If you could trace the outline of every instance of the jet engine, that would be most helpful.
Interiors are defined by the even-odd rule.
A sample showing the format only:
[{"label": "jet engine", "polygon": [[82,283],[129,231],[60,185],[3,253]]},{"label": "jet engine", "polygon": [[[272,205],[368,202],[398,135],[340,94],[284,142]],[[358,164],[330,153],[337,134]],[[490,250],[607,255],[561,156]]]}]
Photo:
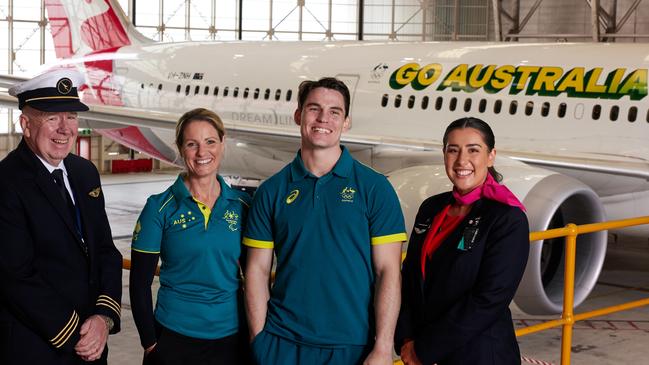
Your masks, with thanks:
[{"label": "jet engine", "polygon": [[[496,164],[497,169],[504,177],[503,183],[522,201],[526,208],[531,232],[563,227],[569,223],[582,224],[605,221],[604,209],[598,196],[587,186],[573,178],[550,171],[534,167],[506,158],[498,158]],[[531,242],[531,247],[525,272],[515,297],[514,301],[519,308],[529,314],[553,314],[560,313],[562,309],[564,274],[565,237],[555,239]],[[395,171],[388,176],[398,195],[405,217],[407,229],[411,229],[420,203],[429,196],[442,192],[451,190],[452,186],[446,175],[443,165],[409,167]],[[606,252],[607,240],[607,233],[603,231],[578,236],[577,243],[574,305],[579,306],[593,289],[601,270]]]}]

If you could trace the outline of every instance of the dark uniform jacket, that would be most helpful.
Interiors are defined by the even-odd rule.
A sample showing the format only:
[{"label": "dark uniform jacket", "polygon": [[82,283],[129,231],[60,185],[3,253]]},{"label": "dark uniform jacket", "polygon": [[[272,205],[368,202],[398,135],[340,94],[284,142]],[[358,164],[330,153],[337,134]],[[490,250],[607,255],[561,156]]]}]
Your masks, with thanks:
[{"label": "dark uniform jacket", "polygon": [[[395,348],[399,352],[405,339],[415,340],[415,353],[424,365],[469,364],[473,365],[486,364],[501,365],[520,364],[520,355],[514,331],[509,305],[515,293],[526,266],[529,248],[529,228],[526,216],[519,208],[486,199],[476,201],[468,215],[437,249],[427,263],[425,281],[422,277],[421,262],[421,249],[433,219],[446,205],[453,202],[452,194],[448,192],[429,198],[422,203],[415,221],[402,271],[402,303],[395,336]],[[463,247],[460,243],[464,237]]]},{"label": "dark uniform jacket", "polygon": [[[94,313],[111,317],[115,324],[112,333],[118,332],[120,328],[121,280],[121,255],[114,245],[104,206],[104,199],[97,170],[89,161],[71,154],[63,159],[81,220],[83,238],[88,248],[87,255],[83,252],[77,229],[64,199],[49,172],[24,141],[0,163],[0,365],[23,364],[87,364],[75,354],[74,347],[80,338],[79,331],[85,320]],[[101,359],[94,363],[106,363],[107,353],[105,349]]]}]

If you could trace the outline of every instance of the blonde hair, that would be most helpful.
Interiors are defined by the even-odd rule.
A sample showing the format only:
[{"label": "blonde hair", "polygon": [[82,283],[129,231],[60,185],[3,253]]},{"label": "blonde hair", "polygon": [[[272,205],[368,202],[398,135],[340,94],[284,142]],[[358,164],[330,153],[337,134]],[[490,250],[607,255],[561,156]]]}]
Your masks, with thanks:
[{"label": "blonde hair", "polygon": [[202,108],[195,108],[183,114],[178,121],[176,127],[175,140],[178,150],[182,152],[182,146],[184,138],[184,132],[187,125],[194,121],[204,121],[210,123],[216,130],[219,136],[219,139],[222,141],[225,134],[225,129],[221,118],[214,112],[208,109]]}]

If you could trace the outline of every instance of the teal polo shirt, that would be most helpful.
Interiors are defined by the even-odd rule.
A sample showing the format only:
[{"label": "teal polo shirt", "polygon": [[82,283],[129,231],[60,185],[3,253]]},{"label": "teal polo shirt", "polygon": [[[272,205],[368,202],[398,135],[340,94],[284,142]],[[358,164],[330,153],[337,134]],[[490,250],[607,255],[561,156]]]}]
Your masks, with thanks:
[{"label": "teal polo shirt", "polygon": [[406,240],[404,221],[397,196],[387,178],[353,159],[345,147],[333,170],[319,179],[305,169],[299,153],[293,162],[263,183],[256,192],[250,212],[243,243],[250,247],[274,249],[277,259],[275,280],[269,303],[265,330],[275,335],[312,346],[333,347],[369,344],[374,338],[374,320],[373,307],[374,275],[371,256],[372,246]]},{"label": "teal polo shirt", "polygon": [[230,188],[219,175],[218,180],[221,187],[221,193],[212,209],[193,198],[185,185],[180,175],[173,185],[162,193],[149,197],[137,223],[132,242],[132,250],[147,253],[159,253],[161,258],[160,283],[155,311],[155,319],[166,327],[186,336],[203,339],[217,339],[237,333],[239,324],[237,296],[239,285],[239,260],[241,252],[241,241],[250,199],[247,194]]}]

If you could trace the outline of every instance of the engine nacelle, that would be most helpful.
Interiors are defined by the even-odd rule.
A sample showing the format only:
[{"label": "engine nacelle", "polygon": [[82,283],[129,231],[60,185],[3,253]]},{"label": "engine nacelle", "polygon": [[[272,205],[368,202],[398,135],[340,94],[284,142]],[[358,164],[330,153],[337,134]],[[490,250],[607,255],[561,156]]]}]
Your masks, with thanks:
[{"label": "engine nacelle", "polygon": [[[605,213],[599,198],[590,188],[577,180],[557,173],[523,164],[507,158],[498,158],[496,164],[498,171],[504,175],[504,184],[523,202],[526,208],[531,231],[540,231],[564,226],[569,223],[582,224],[605,221]],[[520,309],[530,314],[555,314],[561,312],[563,297],[565,238],[531,242],[530,251],[526,270],[514,300]],[[411,229],[419,206],[426,197],[453,189],[442,165],[410,167],[390,173],[389,179],[397,192],[405,217],[407,229]],[[579,305],[593,289],[602,268],[607,246],[607,233],[604,231],[578,236],[575,277],[575,291],[574,300],[575,306]]]}]

